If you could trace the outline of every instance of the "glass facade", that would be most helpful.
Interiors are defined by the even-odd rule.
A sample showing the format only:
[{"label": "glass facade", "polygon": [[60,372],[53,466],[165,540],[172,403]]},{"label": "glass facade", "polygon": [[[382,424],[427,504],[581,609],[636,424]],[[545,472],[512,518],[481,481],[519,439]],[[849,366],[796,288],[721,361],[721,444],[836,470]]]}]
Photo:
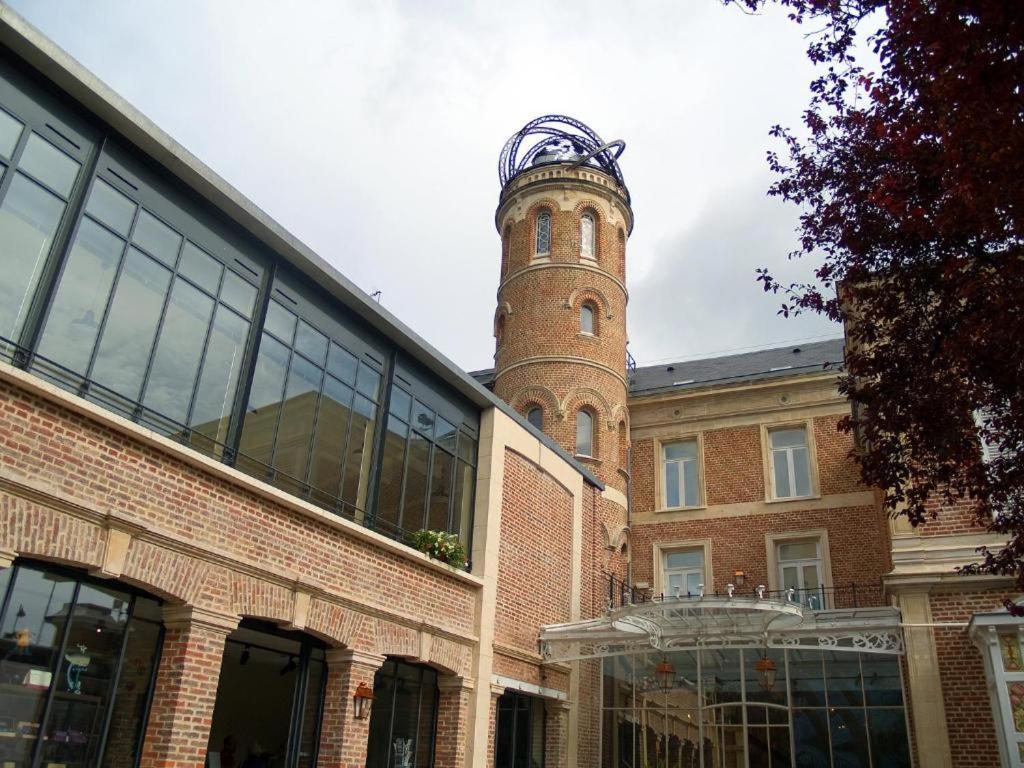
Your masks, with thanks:
[{"label": "glass facade", "polygon": [[[721,649],[610,657],[604,660],[602,752],[604,768],[664,767],[771,768],[786,766],[798,768],[907,768],[911,767],[899,656],[813,649]],[[666,661],[671,666],[668,677],[658,674]]]},{"label": "glass facade", "polygon": [[162,633],[159,602],[112,585],[85,579],[75,574],[21,562],[0,573],[0,763],[15,768],[61,765],[71,768],[126,768],[136,766]]},{"label": "glass facade", "polygon": [[421,370],[372,327],[223,215],[86,115],[75,112],[63,98],[43,92],[34,78],[0,55],[0,241],[4,247],[4,269],[0,271],[0,357],[92,401],[333,512],[402,540],[422,527],[457,533],[469,550],[480,410],[434,375]]},{"label": "glass facade", "polygon": [[437,672],[431,668],[389,659],[374,676],[374,697],[370,717],[366,768],[432,768],[438,697]]}]

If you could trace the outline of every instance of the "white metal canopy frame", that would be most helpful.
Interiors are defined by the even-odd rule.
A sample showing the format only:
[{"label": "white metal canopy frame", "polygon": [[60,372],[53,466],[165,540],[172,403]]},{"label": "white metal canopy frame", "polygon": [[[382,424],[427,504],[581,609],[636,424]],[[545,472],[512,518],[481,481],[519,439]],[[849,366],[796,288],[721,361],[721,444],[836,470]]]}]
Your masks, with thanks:
[{"label": "white metal canopy frame", "polygon": [[610,610],[600,618],[542,627],[538,646],[545,661],[558,662],[658,651],[695,650],[705,648],[797,648],[891,654],[902,654],[904,650],[899,611],[891,607],[812,610],[795,601],[735,596],[687,596],[662,598],[627,605]]}]

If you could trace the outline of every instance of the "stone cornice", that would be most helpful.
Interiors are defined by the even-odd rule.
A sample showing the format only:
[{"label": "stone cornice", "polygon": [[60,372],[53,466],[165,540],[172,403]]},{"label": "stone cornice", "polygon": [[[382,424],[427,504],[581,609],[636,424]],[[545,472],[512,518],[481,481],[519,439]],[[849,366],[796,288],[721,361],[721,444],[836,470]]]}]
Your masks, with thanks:
[{"label": "stone cornice", "polygon": [[553,363],[566,363],[583,365],[600,370],[616,378],[626,387],[627,383],[624,373],[619,373],[607,366],[585,358],[570,356],[535,356],[523,359],[505,367],[495,373],[495,381],[501,376],[517,368],[532,364]]},{"label": "stone cornice", "polygon": [[498,298],[501,302],[502,292],[506,286],[521,276],[537,271],[552,269],[574,269],[598,274],[606,278],[620,289],[628,303],[629,294],[627,287],[619,278],[607,271],[595,266],[578,262],[556,262],[546,260],[534,262],[523,268],[509,273],[499,285],[498,290]]}]

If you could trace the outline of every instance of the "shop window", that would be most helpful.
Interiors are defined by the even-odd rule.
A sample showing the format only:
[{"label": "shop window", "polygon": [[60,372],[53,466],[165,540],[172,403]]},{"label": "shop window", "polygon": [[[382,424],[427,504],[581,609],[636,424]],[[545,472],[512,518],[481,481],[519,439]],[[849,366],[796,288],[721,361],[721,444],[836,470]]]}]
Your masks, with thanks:
[{"label": "shop window", "polygon": [[594,457],[594,416],[592,412],[586,409],[582,409],[577,412],[576,423],[576,455],[584,457]]},{"label": "shop window", "polygon": [[543,700],[514,692],[506,692],[498,698],[496,715],[495,758],[495,768],[544,768],[545,722]]},{"label": "shop window", "polygon": [[388,659],[374,676],[374,698],[370,719],[366,768],[430,768],[433,763],[434,742],[436,738],[438,689],[436,671],[428,667]]},{"label": "shop window", "polygon": [[21,563],[0,572],[0,593],[3,609],[0,631],[0,763],[17,767],[59,765],[69,768],[136,765],[162,634],[159,602],[108,582],[96,582],[72,572]]},{"label": "shop window", "polygon": [[551,213],[547,210],[540,210],[536,216],[535,225],[535,256],[548,256],[551,252]]},{"label": "shop window", "polygon": [[810,496],[812,492],[809,454],[806,428],[801,426],[773,430],[769,431],[770,454],[772,485],[772,497],[776,499],[797,498]]},{"label": "shop window", "polygon": [[584,213],[580,220],[580,257],[592,260],[596,258],[595,233],[595,221],[593,215],[589,213]]},{"label": "shop window", "polygon": [[699,474],[699,447],[696,438],[663,444],[662,449],[663,485],[664,498],[663,503],[665,508],[698,507],[701,501]]},{"label": "shop window", "polygon": [[672,597],[695,597],[701,595],[702,590],[707,582],[705,574],[705,553],[703,547],[692,547],[681,549],[664,551],[662,555],[662,582],[664,595]]},{"label": "shop window", "polygon": [[282,768],[315,768],[326,672],[324,647],[321,642],[301,633],[284,631],[258,621],[244,620],[239,628],[228,636],[222,660],[207,750],[209,766],[278,766]]}]

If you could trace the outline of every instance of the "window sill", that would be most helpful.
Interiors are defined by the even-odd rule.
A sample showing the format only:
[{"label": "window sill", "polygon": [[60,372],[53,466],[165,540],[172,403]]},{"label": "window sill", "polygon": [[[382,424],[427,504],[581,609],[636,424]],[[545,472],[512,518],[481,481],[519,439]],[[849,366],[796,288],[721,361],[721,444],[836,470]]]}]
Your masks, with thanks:
[{"label": "window sill", "polygon": [[601,459],[588,455],[580,454],[574,454],[574,458],[578,461],[583,462],[589,464],[601,464]]},{"label": "window sill", "polygon": [[707,504],[699,504],[701,505],[674,507],[662,507],[654,510],[654,514],[672,513],[679,512],[689,512],[707,509]]},{"label": "window sill", "polygon": [[593,341],[599,341],[599,337],[597,334],[580,331],[577,332],[577,336],[586,339]]},{"label": "window sill", "polygon": [[821,499],[822,498],[820,494],[813,494],[809,495],[777,498],[772,497],[764,499],[766,504],[776,504],[780,503],[813,500]]},{"label": "window sill", "polygon": [[551,254],[549,253],[543,254],[535,255],[530,259],[530,264],[547,263],[551,262]]},{"label": "window sill", "polygon": [[596,266],[598,263],[596,257],[588,256],[581,254],[580,257],[580,262]]}]

